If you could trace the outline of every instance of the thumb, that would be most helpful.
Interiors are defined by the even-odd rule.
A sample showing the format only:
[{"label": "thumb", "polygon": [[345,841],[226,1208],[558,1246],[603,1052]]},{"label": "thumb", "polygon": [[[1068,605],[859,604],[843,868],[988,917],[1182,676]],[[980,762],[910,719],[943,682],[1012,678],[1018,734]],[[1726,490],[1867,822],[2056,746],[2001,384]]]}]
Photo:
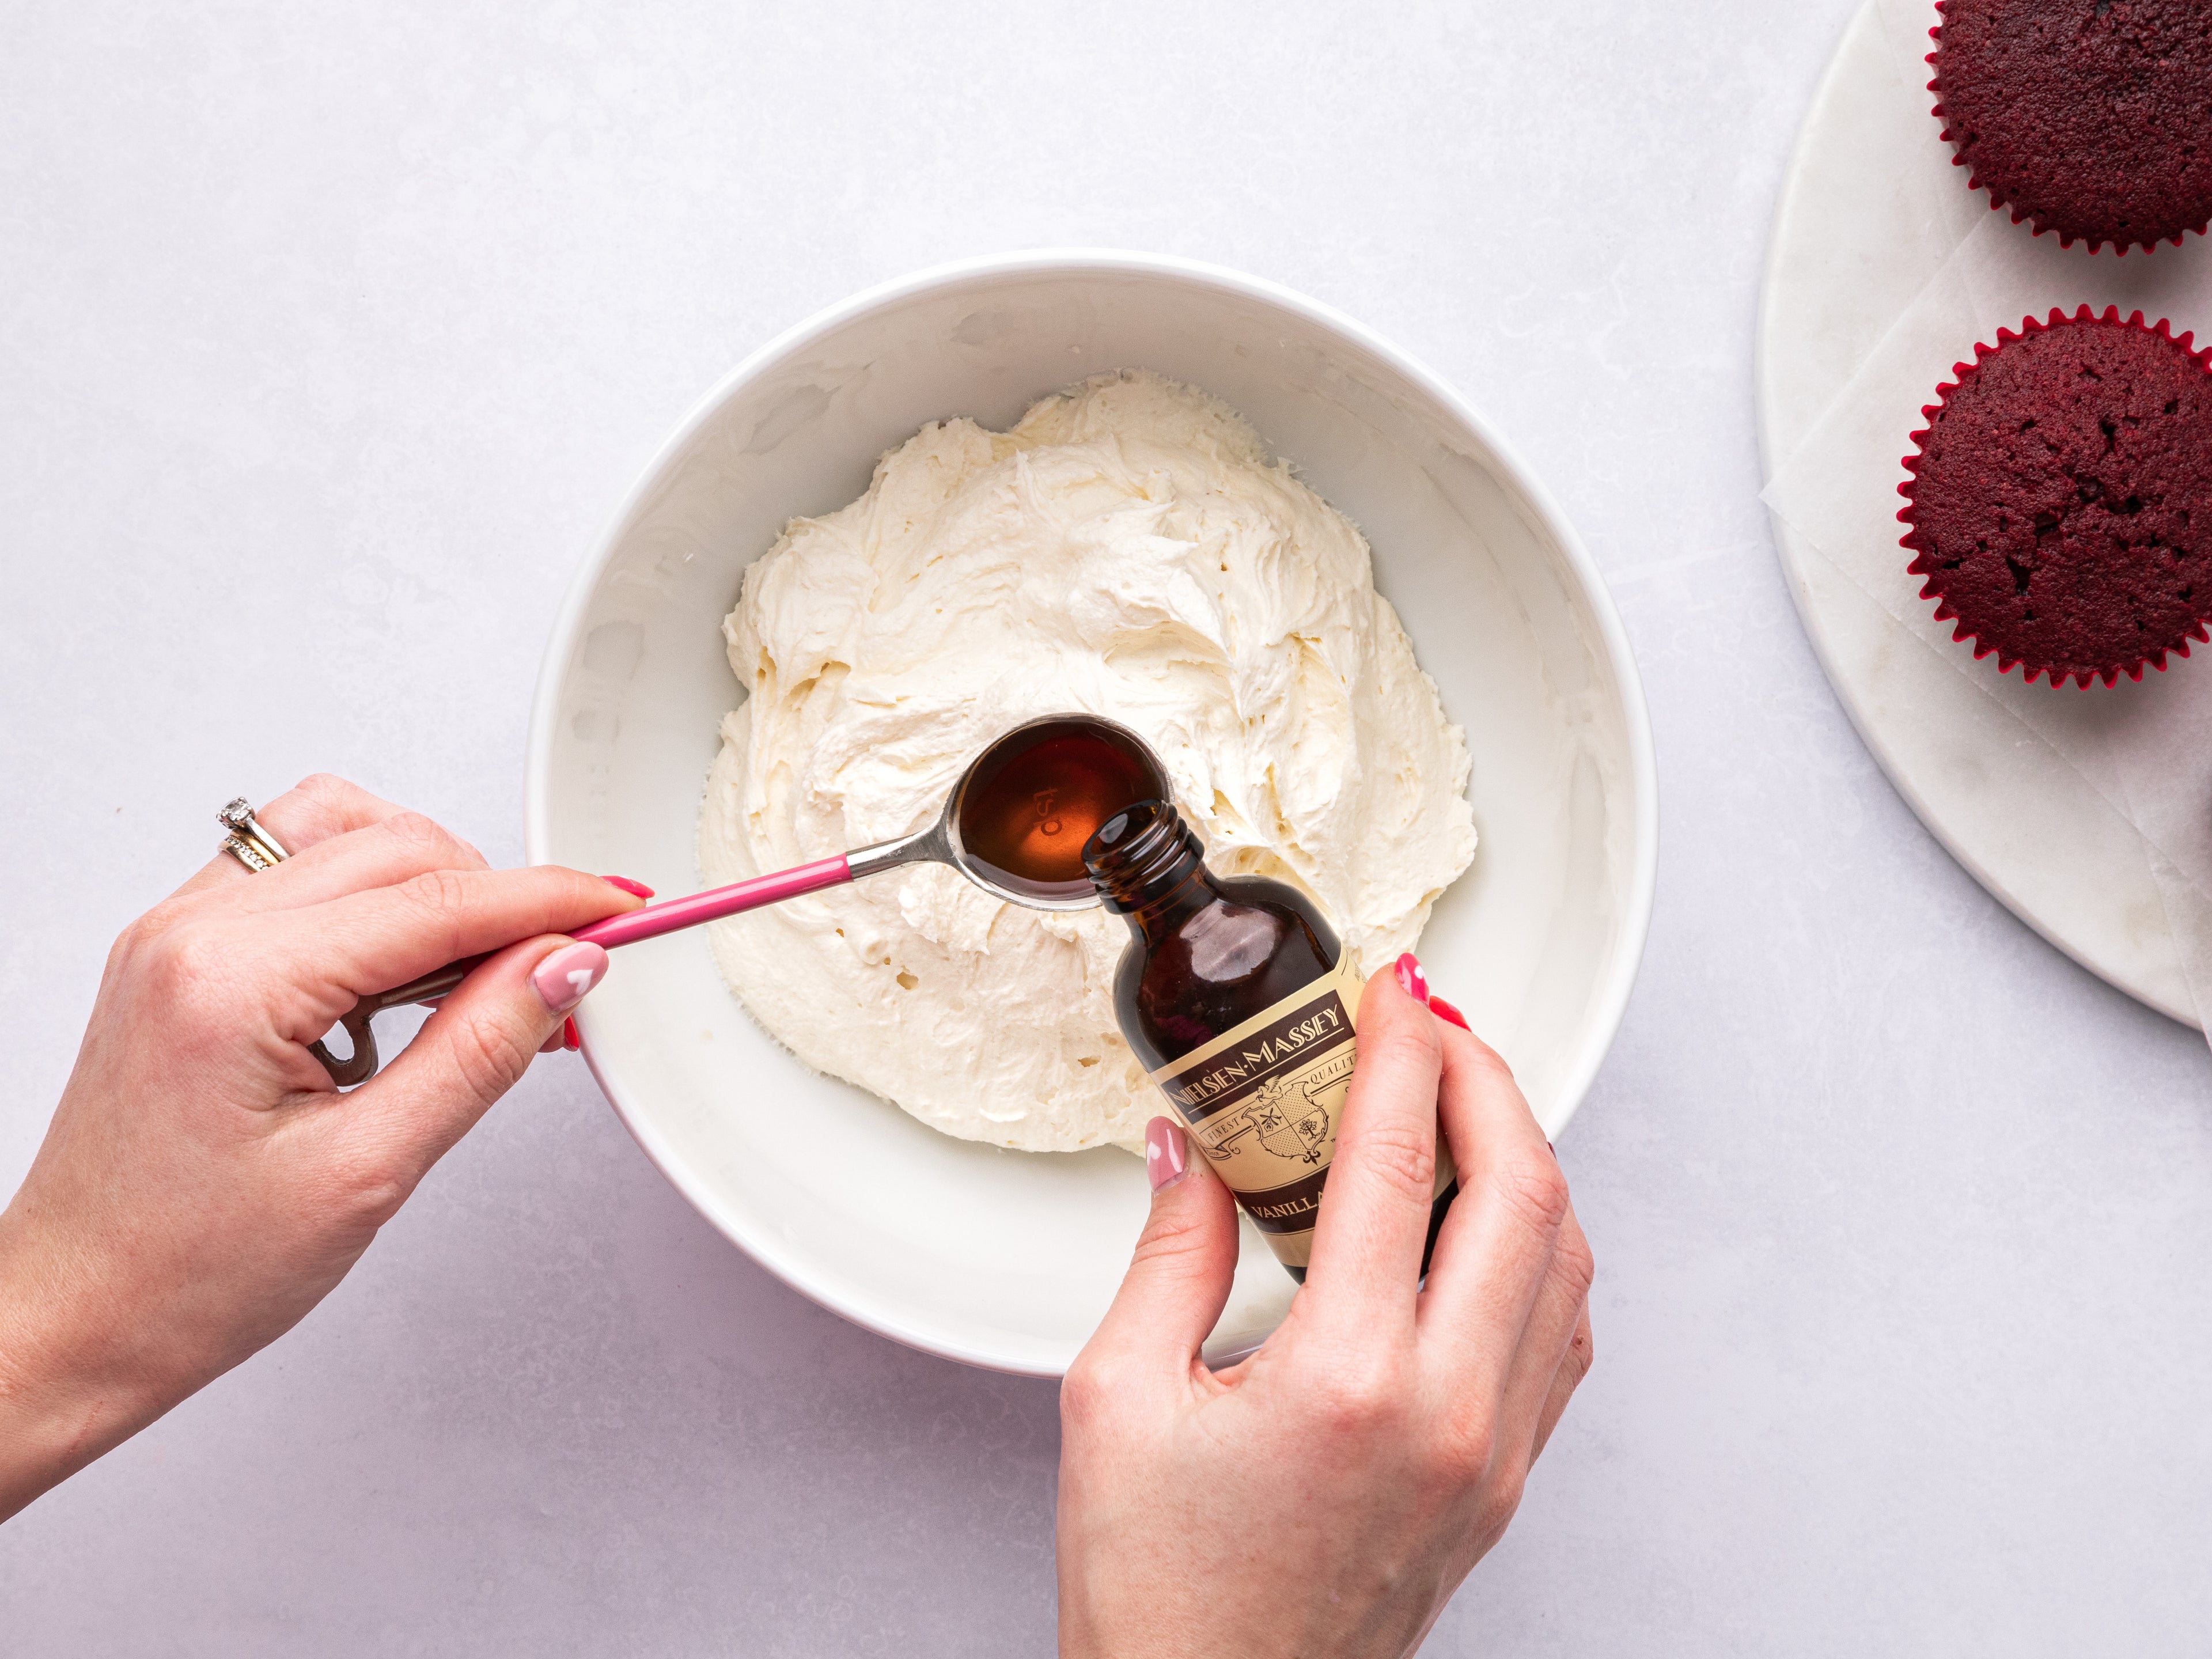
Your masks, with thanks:
[{"label": "thumb", "polygon": [[405,1049],[374,1079],[350,1095],[344,1121],[379,1143],[380,1162],[418,1180],[522,1075],[546,1041],[560,1030],[565,1017],[605,975],[610,961],[604,948],[550,934],[513,945],[481,963],[441,1004]]},{"label": "thumb", "polygon": [[1151,1212],[1121,1288],[1087,1349],[1127,1364],[1182,1380],[1225,1306],[1239,1253],[1236,1208],[1231,1194],[1194,1151],[1183,1129],[1166,1117],[1154,1117],[1146,1128],[1146,1165],[1153,1188]]}]

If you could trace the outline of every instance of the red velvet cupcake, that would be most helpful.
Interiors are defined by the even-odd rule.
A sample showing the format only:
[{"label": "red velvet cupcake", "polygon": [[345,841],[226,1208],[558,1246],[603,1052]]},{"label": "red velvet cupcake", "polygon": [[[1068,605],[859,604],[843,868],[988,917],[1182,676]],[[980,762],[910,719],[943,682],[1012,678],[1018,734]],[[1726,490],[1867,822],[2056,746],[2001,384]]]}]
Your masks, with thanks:
[{"label": "red velvet cupcake", "polygon": [[1956,382],[1941,386],[1907,465],[1905,544],[1939,620],[1957,620],[1954,638],[1973,641],[1977,658],[1996,653],[2001,673],[2020,664],[2027,680],[2113,684],[2122,672],[2135,679],[2206,635],[2212,612],[2212,351],[2192,351],[2191,337],[2109,308],[2099,318],[2085,305],[2070,318],[2059,310],[1977,348],[1974,362],[1955,366]]},{"label": "red velvet cupcake", "polygon": [[2204,230],[2212,217],[2212,0],[1939,0],[1932,91],[1957,163],[1970,167],[1970,187],[1987,189],[1995,206],[2011,206],[2014,222],[2032,219],[2036,233],[2055,228],[2065,246],[2081,238],[2094,250],[2109,242],[2122,252]]}]

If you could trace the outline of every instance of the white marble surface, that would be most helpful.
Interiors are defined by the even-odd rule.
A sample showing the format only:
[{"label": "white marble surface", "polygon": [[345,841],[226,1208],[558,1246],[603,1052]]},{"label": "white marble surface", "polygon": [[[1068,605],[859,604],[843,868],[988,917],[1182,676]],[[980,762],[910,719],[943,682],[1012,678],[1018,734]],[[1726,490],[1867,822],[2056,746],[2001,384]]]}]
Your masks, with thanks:
[{"label": "white marble surface", "polygon": [[[1662,752],[1662,893],[1643,981],[1611,1065],[1560,1147],[1600,1257],[1597,1370],[1536,1475],[1516,1529],[1461,1593],[1429,1648],[1445,1655],[2201,1651],[2212,1552],[2212,1065],[2201,1038],[2124,999],[2038,940],[1940,852],[1884,782],[1840,714],[1790,609],[1759,505],[1750,366],[1757,276],[1787,148],[1851,0],[1345,8],[1316,6],[378,8],[344,20],[264,5],[147,9],[38,2],[12,7],[0,69],[0,708],[15,897],[0,946],[0,1184],[27,1164],[68,1064],[108,937],[204,853],[216,802],[337,769],[517,857],[521,734],[538,651],[568,574],[641,462],[698,390],[769,332],[867,282],[975,250],[1079,240],[1186,252],[1273,276],[1363,317],[1466,387],[1550,483],[1608,574],[1645,671]],[[1054,1392],[916,1357],[818,1312],[720,1243],[643,1162],[571,1060],[547,1061],[432,1178],[348,1282],[295,1334],[0,1531],[0,1648],[15,1656],[468,1653],[1034,1654],[1049,1646]]]}]

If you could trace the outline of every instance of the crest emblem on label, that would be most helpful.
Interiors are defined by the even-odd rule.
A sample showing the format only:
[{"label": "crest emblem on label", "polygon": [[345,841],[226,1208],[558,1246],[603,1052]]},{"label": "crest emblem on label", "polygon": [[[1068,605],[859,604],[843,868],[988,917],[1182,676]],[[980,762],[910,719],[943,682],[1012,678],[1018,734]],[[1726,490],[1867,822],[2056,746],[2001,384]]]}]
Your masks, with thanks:
[{"label": "crest emblem on label", "polygon": [[[1279,1259],[1298,1267],[1309,1261],[1313,1231],[1354,1067],[1356,1017],[1364,982],[1342,968],[1150,1075],[1188,1126],[1190,1137],[1265,1236]],[[1450,1158],[1440,1143],[1437,1189],[1440,1194],[1454,1176]]]}]

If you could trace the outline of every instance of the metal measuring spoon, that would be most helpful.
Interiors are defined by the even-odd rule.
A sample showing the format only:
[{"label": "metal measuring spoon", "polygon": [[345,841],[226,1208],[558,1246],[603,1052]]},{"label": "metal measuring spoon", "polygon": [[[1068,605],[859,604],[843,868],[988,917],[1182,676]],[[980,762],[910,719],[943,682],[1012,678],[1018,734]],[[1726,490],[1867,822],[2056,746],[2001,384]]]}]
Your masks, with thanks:
[{"label": "metal measuring spoon", "polygon": [[[1100,902],[1080,863],[1080,848],[1097,825],[1136,800],[1171,798],[1171,786],[1157,757],[1134,732],[1100,716],[1068,713],[1025,722],[997,738],[963,769],[935,823],[906,836],[615,916],[574,931],[573,939],[612,949],[854,881],[902,866],[929,860],[946,864],[991,894],[1007,902],[1048,910],[1086,909]],[[349,1058],[340,1061],[319,1041],[310,1049],[341,1088],[367,1081],[380,1064],[369,1020],[386,1009],[435,999],[453,990],[485,955],[454,963],[406,985],[362,997],[340,1021],[353,1047]]]}]

